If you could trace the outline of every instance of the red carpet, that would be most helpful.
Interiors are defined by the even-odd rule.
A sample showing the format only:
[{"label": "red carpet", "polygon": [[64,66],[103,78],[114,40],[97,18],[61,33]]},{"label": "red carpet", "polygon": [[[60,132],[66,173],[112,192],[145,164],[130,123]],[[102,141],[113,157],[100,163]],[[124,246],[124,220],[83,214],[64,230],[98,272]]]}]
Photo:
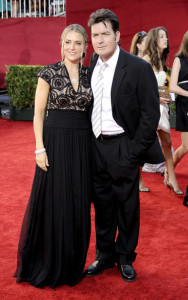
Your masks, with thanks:
[{"label": "red carpet", "polygon": [[[13,276],[16,266],[16,258],[17,246],[21,224],[24,212],[29,195],[34,172],[35,158],[34,154],[35,146],[32,122],[15,122],[4,119],[0,119],[0,170],[1,174],[0,179],[0,215],[1,221],[0,226],[1,230],[0,235],[0,272],[1,276],[0,285],[0,299],[7,300],[34,299],[75,299],[93,299],[97,300],[124,299],[128,300],[149,299],[155,300],[158,299],[188,299],[188,208],[182,205],[183,197],[177,197],[169,192],[169,191],[162,183],[163,178],[159,174],[143,173],[144,179],[147,186],[151,188],[151,193],[141,193],[141,223],[139,243],[137,249],[138,255],[134,266],[137,272],[137,280],[132,283],[123,282],[116,268],[106,271],[102,274],[94,278],[84,278],[81,283],[72,288],[65,286],[60,287],[54,290],[49,288],[37,289],[26,283],[17,285]],[[188,183],[188,154],[177,167],[176,172],[180,188],[185,191],[186,186]],[[92,206],[92,231],[91,240],[86,267],[93,261],[95,249],[94,211]],[[174,150],[180,145],[180,134],[172,129],[172,138]]]}]

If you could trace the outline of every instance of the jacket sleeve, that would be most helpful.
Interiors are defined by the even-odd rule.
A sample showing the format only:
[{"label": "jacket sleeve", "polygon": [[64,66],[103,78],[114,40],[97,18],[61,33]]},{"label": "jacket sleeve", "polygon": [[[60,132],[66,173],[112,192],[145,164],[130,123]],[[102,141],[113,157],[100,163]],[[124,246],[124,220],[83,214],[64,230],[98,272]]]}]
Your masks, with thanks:
[{"label": "jacket sleeve", "polygon": [[139,103],[140,115],[139,125],[137,129],[135,137],[132,140],[132,150],[134,155],[138,156],[145,152],[154,142],[156,139],[156,133],[160,116],[160,105],[159,98],[157,81],[154,73],[152,68],[150,64],[145,62],[140,69],[137,86],[137,95]]}]

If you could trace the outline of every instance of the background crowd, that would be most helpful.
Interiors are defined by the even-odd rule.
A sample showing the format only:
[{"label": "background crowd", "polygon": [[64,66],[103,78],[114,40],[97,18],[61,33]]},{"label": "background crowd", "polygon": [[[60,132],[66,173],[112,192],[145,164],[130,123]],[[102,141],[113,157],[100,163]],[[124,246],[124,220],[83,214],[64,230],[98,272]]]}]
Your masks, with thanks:
[{"label": "background crowd", "polygon": [[[178,52],[175,57],[170,78],[167,72],[167,68],[166,63],[170,49],[169,46],[168,34],[166,29],[162,27],[152,28],[148,33],[144,31],[136,33],[132,41],[130,52],[135,55],[148,61],[152,66],[156,76],[159,88],[160,102],[160,108],[161,116],[158,127],[158,132],[166,162],[166,169],[162,173],[164,176],[164,185],[171,189],[175,195],[182,195],[183,193],[179,188],[176,178],[174,169],[183,157],[188,151],[188,98],[187,100],[188,92],[188,31],[184,35]],[[168,106],[172,100],[173,95],[170,94],[170,92],[177,94],[176,101],[176,130],[181,132],[182,145],[175,151],[174,155],[172,155],[172,145],[170,137],[170,128],[169,117],[170,111]],[[145,169],[150,172],[159,172],[164,170],[159,167],[164,164],[157,165],[151,165]],[[140,177],[139,188],[141,192],[148,192],[149,188],[145,187],[140,168]]]}]

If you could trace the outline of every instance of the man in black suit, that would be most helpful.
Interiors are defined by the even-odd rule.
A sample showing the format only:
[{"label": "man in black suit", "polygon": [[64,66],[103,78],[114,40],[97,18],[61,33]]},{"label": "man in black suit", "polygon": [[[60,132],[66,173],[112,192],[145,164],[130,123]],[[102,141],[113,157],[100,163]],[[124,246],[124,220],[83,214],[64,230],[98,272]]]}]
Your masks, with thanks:
[{"label": "man in black suit", "polygon": [[[91,30],[92,43],[95,52],[92,57],[90,66],[92,74],[91,83],[94,96],[94,103],[91,116],[93,131],[92,143],[93,161],[93,176],[96,237],[96,257],[94,262],[86,271],[86,276],[95,276],[101,274],[105,269],[114,267],[116,262],[122,278],[127,281],[135,281],[136,273],[132,265],[136,257],[135,250],[138,242],[140,210],[139,203],[139,162],[144,160],[146,155],[148,162],[157,163],[163,161],[163,157],[156,133],[158,123],[160,116],[158,89],[156,79],[150,64],[137,57],[126,52],[119,47],[120,37],[118,17],[109,9],[101,9],[91,14],[88,24]],[[156,153],[154,160],[150,160],[149,156],[152,151],[152,146]],[[117,228],[118,234],[116,240]]]}]

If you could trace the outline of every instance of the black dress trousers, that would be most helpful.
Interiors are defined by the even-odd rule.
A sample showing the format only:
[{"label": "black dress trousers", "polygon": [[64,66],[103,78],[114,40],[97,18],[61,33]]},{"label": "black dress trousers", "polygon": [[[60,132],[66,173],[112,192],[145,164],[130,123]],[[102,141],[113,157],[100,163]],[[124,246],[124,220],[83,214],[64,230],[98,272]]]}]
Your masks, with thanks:
[{"label": "black dress trousers", "polygon": [[93,190],[94,188],[93,199],[95,210],[96,240],[96,260],[112,258],[119,263],[122,264],[132,263],[135,259],[136,255],[135,251],[138,241],[140,217],[139,190],[139,165],[137,157],[135,157],[131,150],[131,142],[128,136],[126,135],[110,139],[98,140],[93,136],[92,141],[93,163]]}]

